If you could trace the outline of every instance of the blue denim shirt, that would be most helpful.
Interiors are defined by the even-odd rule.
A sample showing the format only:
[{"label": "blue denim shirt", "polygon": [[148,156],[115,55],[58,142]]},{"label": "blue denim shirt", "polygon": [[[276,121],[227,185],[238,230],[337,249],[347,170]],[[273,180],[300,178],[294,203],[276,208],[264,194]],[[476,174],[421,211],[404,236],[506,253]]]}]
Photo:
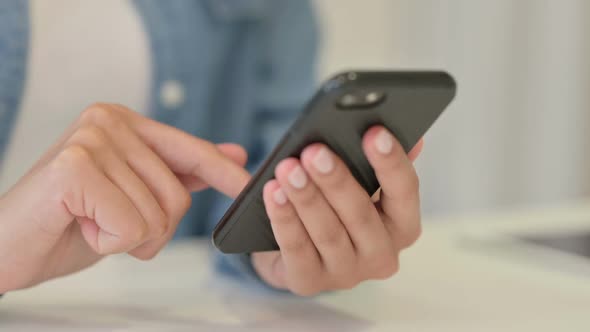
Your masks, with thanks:
[{"label": "blue denim shirt", "polygon": [[[254,169],[286,129],[314,88],[314,62],[317,40],[317,30],[310,2],[298,0],[134,0],[134,4],[141,17],[149,38],[152,55],[153,76],[149,114],[157,120],[177,127],[192,134],[215,142],[230,141],[243,144],[249,152],[249,169]],[[26,77],[26,65],[29,37],[28,3],[22,0],[2,0],[0,4],[0,162],[11,135],[11,131],[17,115]],[[193,204],[179,228],[177,236],[209,234],[231,201],[212,190],[193,195]],[[180,83],[186,97],[183,103],[178,105],[163,104],[159,98],[162,87],[170,82]],[[248,259],[242,256],[230,257],[225,256],[217,263],[237,273],[252,272]]]}]

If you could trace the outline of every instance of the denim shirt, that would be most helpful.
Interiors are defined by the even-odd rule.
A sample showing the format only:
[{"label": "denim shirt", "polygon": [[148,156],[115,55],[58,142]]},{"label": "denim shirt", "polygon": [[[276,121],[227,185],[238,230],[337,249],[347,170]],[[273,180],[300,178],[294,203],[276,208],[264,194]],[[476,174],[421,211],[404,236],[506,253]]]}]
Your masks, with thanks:
[{"label": "denim shirt", "polygon": [[[310,2],[298,0],[136,0],[132,1],[141,18],[150,41],[153,77],[151,84],[149,113],[151,117],[197,136],[216,142],[232,141],[244,145],[249,153],[248,169],[253,170],[287,128],[314,88],[314,61],[317,43],[317,29]],[[26,76],[26,66],[29,37],[29,21],[27,0],[1,0],[0,5],[0,165],[18,112]],[[193,235],[209,235],[231,201],[210,190],[193,195],[193,204],[179,228],[176,236]],[[220,266],[235,273],[252,272],[246,256],[223,256],[217,262]],[[163,90],[171,85],[181,90],[185,97],[182,103],[166,103],[160,98]]]}]

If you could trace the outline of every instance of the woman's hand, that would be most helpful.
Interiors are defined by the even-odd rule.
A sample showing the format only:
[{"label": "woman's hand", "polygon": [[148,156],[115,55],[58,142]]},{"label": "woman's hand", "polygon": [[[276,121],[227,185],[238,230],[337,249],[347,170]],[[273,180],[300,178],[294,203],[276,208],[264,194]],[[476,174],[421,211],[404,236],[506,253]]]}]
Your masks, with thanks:
[{"label": "woman's hand", "polygon": [[171,238],[180,220],[190,205],[189,191],[200,190],[210,186],[230,196],[236,196],[250,177],[243,167],[246,157],[245,151],[239,146],[230,144],[215,145],[144,117],[119,105],[97,104],[86,110],[64,135],[12,189],[0,198],[0,294],[6,291],[28,287],[49,279],[75,272],[91,265],[107,254],[127,253],[140,259],[153,258]]},{"label": "woman's hand", "polygon": [[365,154],[375,171],[381,187],[379,197],[370,197],[355,179],[342,161],[323,144],[315,144],[308,147],[302,153],[300,160],[293,158],[282,161],[276,168],[276,179],[267,183],[264,189],[264,202],[281,252],[253,253],[253,264],[261,278],[276,288],[287,289],[299,295],[311,295],[327,290],[350,289],[365,280],[389,278],[398,271],[400,251],[414,243],[421,233],[418,178],[411,161],[420,153],[422,141],[407,155],[391,134],[382,127],[373,127],[366,134],[363,141]]}]

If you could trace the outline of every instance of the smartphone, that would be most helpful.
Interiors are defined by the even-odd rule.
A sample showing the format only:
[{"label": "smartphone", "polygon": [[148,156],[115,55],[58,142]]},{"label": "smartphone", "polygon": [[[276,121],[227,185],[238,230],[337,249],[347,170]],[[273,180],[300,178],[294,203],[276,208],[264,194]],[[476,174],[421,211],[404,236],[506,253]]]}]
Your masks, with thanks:
[{"label": "smartphone", "polygon": [[374,125],[380,124],[389,129],[408,153],[435,121],[455,96],[456,86],[454,79],[447,72],[431,71],[348,71],[336,75],[324,83],[315,95],[308,103],[301,114],[254,175],[249,183],[229,208],[216,227],[213,234],[214,245],[224,253],[247,253],[280,249],[274,237],[270,222],[265,210],[262,194],[263,186],[274,177],[275,168],[279,162],[288,157],[298,157],[304,148],[312,143],[319,142],[327,144],[347,165],[355,178],[370,195],[376,192],[379,186],[376,176],[362,150],[362,138],[367,129]]}]

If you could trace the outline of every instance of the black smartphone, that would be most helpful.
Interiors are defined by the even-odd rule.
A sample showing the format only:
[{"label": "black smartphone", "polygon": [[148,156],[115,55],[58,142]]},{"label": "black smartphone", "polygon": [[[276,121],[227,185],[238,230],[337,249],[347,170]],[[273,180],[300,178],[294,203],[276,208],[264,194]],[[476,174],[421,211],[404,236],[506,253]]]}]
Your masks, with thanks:
[{"label": "black smartphone", "polygon": [[347,165],[356,179],[370,195],[374,193],[380,188],[375,174],[362,150],[362,138],[366,130],[374,125],[381,124],[391,131],[408,153],[453,99],[456,91],[455,81],[448,73],[435,71],[349,71],[337,75],[325,82],[259,169],[245,188],[229,208],[214,230],[213,237],[214,245],[224,253],[246,253],[279,249],[266,213],[262,195],[263,186],[274,177],[275,168],[280,161],[289,157],[298,157],[304,148],[312,143],[319,142],[327,144]]}]

